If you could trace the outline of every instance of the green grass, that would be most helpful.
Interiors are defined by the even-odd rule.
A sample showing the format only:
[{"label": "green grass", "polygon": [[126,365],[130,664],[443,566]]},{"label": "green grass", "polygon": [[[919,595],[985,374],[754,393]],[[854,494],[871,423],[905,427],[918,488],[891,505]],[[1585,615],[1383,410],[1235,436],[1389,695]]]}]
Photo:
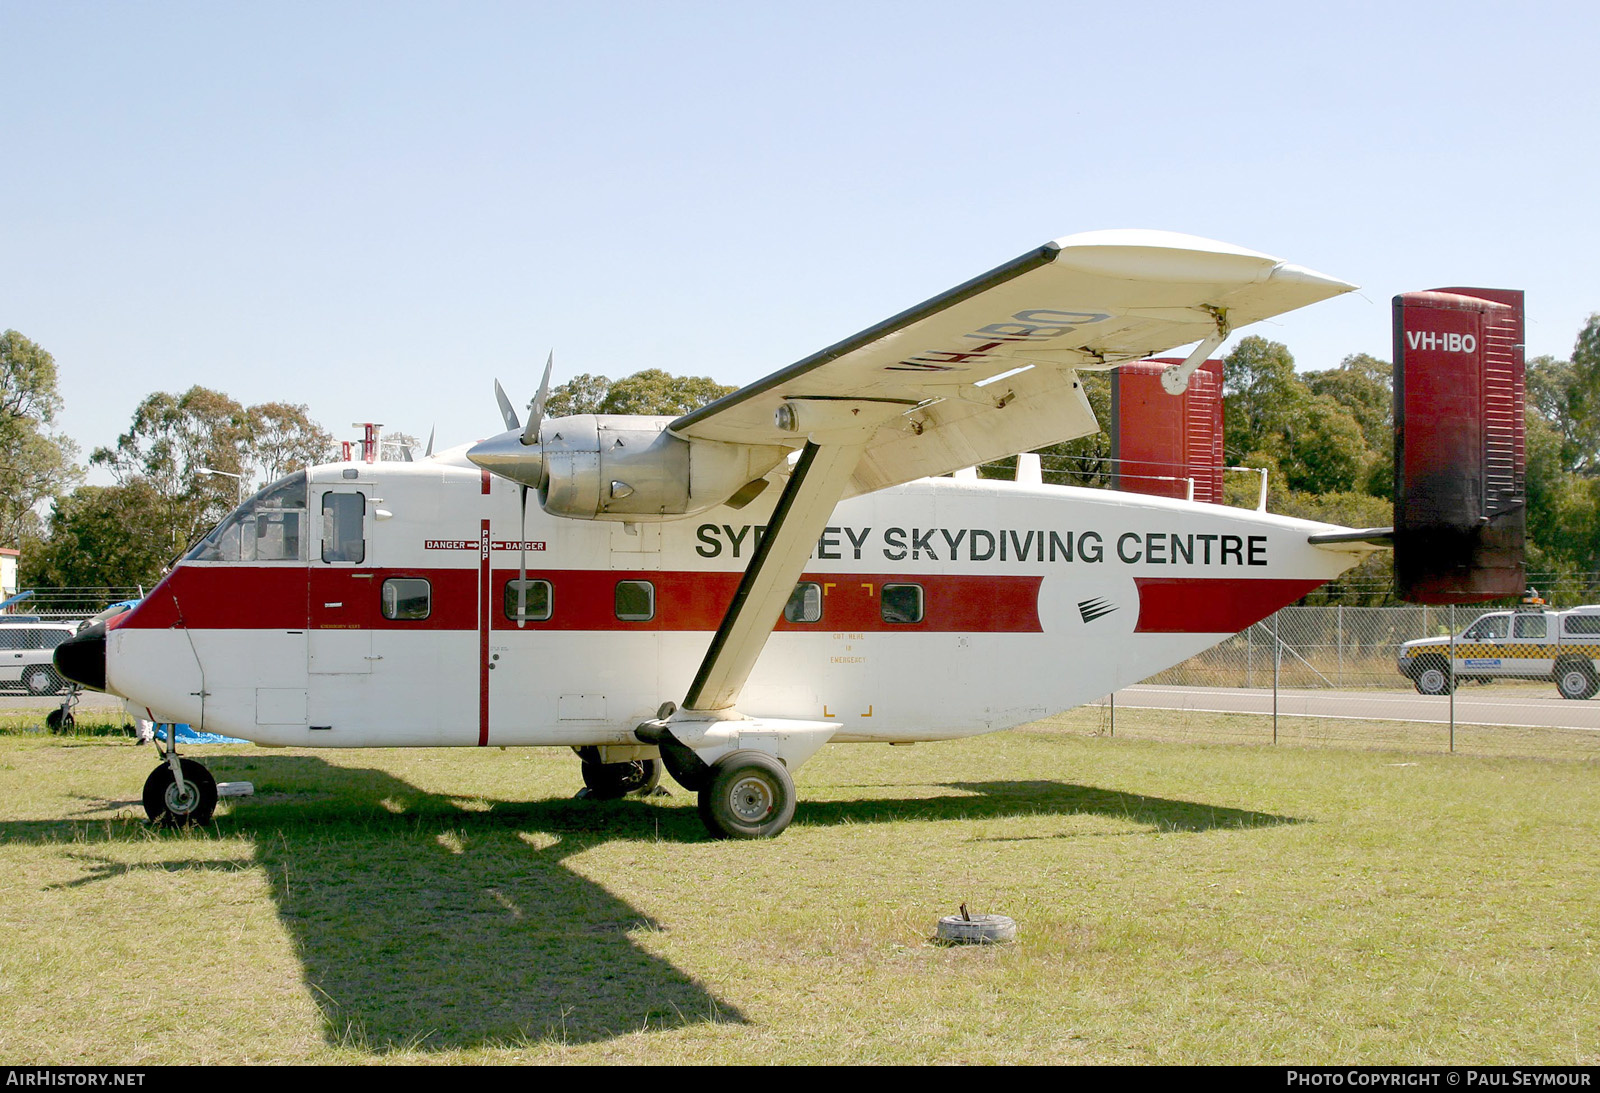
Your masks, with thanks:
[{"label": "green grass", "polygon": [[[1420,750],[1247,746],[1155,741],[1095,734],[1095,712],[1061,722],[948,745],[827,747],[801,771],[798,820],[777,841],[723,844],[704,837],[690,795],[605,804],[574,801],[576,758],[544,750],[304,752],[198,747],[220,779],[253,780],[257,796],[224,807],[212,831],[147,830],[136,802],[153,751],[109,738],[0,737],[0,1042],[10,1063],[299,1062],[1456,1062],[1600,1063],[1600,796],[1595,762],[1449,756]],[[930,943],[937,919],[963,903],[1018,920],[1017,944],[950,949]]]}]

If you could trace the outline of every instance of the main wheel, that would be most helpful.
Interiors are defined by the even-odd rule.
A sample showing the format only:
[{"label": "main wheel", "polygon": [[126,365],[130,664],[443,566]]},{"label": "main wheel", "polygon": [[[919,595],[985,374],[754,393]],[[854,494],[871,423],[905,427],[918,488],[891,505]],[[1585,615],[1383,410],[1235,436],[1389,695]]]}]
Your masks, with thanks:
[{"label": "main wheel", "polygon": [[778,759],[761,752],[745,749],[730,753],[713,765],[711,781],[698,795],[698,810],[703,822],[714,837],[751,839],[776,836],[793,820],[796,805],[794,783],[788,771]]},{"label": "main wheel", "polygon": [[1600,681],[1597,677],[1592,666],[1585,661],[1565,662],[1557,668],[1555,680],[1562,698],[1574,700],[1586,700],[1600,692]]},{"label": "main wheel", "polygon": [[203,826],[210,823],[218,798],[216,779],[205,766],[194,760],[179,758],[184,780],[184,791],[180,792],[168,764],[164,761],[152,771],[144,786],[143,805],[150,821],[162,826],[183,827],[192,824]]},{"label": "main wheel", "polygon": [[583,779],[592,799],[619,799],[630,794],[646,795],[660,782],[661,766],[658,759],[643,759],[617,763],[603,764],[585,760],[581,765]]},{"label": "main wheel", "polygon": [[41,665],[29,668],[23,673],[22,681],[27,690],[33,695],[45,695],[58,693],[64,684],[51,667]]},{"label": "main wheel", "polygon": [[1455,681],[1443,662],[1435,659],[1428,661],[1418,673],[1414,680],[1415,689],[1420,693],[1426,695],[1441,695],[1448,694],[1455,689]]}]

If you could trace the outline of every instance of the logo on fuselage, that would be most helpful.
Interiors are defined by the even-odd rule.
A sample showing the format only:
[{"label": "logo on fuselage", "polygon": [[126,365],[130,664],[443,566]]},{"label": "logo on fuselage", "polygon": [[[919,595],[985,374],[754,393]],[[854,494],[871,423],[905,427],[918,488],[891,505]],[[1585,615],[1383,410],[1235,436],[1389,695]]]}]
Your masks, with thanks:
[{"label": "logo on fuselage", "polygon": [[1083,622],[1087,624],[1116,610],[1116,605],[1102,598],[1094,598],[1083,601],[1078,601],[1078,606]]}]

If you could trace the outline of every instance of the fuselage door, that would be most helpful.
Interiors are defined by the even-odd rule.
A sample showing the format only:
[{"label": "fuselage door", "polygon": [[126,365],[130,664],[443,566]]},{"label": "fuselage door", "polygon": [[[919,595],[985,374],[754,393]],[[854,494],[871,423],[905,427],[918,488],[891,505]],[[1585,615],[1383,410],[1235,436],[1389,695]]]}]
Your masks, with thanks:
[{"label": "fuselage door", "polygon": [[313,676],[367,674],[373,670],[371,632],[380,609],[379,595],[368,559],[373,506],[369,486],[349,484],[312,492],[313,524],[319,534],[313,539],[310,562],[309,647],[308,669]]}]

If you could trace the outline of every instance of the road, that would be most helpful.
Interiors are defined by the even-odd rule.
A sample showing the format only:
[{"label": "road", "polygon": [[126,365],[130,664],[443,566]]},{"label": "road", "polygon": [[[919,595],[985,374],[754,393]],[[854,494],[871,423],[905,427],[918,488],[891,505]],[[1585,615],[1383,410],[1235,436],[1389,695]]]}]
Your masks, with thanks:
[{"label": "road", "polygon": [[[1454,696],[1456,724],[1600,730],[1600,698],[1587,701],[1564,700],[1551,684],[1544,688],[1466,686]],[[1278,715],[1287,716],[1448,724],[1450,702],[1447,696],[1424,696],[1411,691],[1345,691],[1280,689],[1277,696]],[[1204,712],[1272,714],[1273,691],[1258,689],[1135,685],[1116,692],[1116,705],[1120,708],[1192,710]]]},{"label": "road", "polygon": [[[1455,696],[1456,724],[1600,730],[1600,700],[1574,701],[1561,699],[1551,687],[1510,686],[1466,687]],[[1378,720],[1449,724],[1449,700],[1445,697],[1417,695],[1413,690],[1346,691],[1285,689],[1278,692],[1279,715],[1357,720]],[[1269,715],[1273,712],[1272,690],[1256,689],[1135,685],[1117,692],[1117,706],[1126,709],[1164,709]],[[34,696],[16,692],[0,692],[0,711],[37,710],[42,714],[59,705],[62,696]],[[96,692],[83,692],[78,710],[120,710],[122,700]]]},{"label": "road", "polygon": [[[0,712],[35,710],[46,712],[59,706],[65,694],[37,696],[17,690],[0,692]],[[123,704],[121,699],[98,692],[85,691],[81,694],[77,710],[101,709],[120,710]]]}]

